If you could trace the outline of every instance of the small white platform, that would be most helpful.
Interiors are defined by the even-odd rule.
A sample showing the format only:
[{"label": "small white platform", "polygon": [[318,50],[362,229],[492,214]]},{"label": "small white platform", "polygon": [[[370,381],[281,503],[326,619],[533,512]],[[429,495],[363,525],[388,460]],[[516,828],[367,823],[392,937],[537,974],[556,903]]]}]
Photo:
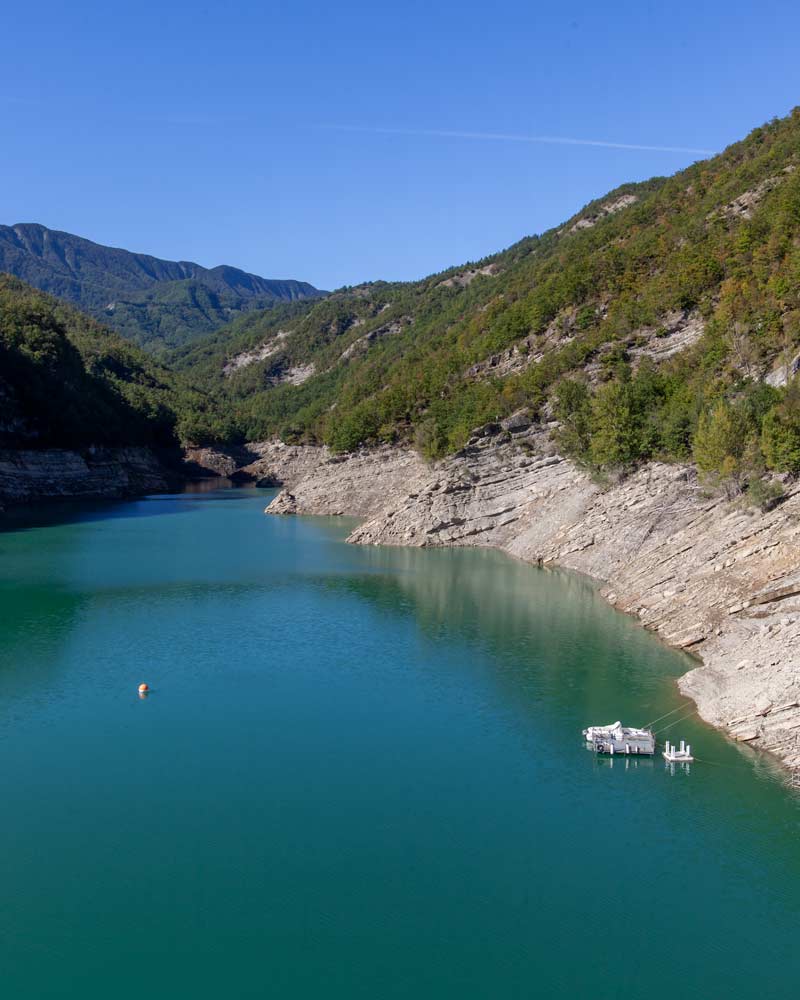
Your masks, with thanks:
[{"label": "small white platform", "polygon": [[672,763],[677,762],[692,762],[694,759],[691,753],[691,746],[681,740],[679,746],[672,744],[668,741],[665,744],[665,748],[663,752],[663,756],[665,760]]}]

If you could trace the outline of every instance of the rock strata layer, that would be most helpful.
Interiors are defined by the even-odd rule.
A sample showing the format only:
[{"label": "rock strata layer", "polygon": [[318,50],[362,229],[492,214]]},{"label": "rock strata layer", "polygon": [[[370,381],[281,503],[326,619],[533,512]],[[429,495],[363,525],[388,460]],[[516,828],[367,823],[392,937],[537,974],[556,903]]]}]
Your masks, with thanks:
[{"label": "rock strata layer", "polygon": [[556,565],[585,573],[604,582],[603,595],[618,609],[637,616],[644,625],[672,645],[687,650],[702,661],[679,680],[681,691],[695,700],[702,717],[737,739],[772,752],[800,776],[800,484],[789,484],[783,502],[765,515],[703,492],[692,468],[654,463],[618,484],[602,490],[576,467],[554,452],[545,435],[526,429],[516,433],[498,427],[497,432],[475,438],[461,454],[429,467],[413,452],[384,449],[336,459],[321,453],[311,469],[269,505],[269,513],[352,514],[365,519],[349,538],[357,544],[489,546],[541,565]]},{"label": "rock strata layer", "polygon": [[288,445],[278,441],[248,443],[242,447],[226,448],[189,448],[184,453],[184,469],[189,478],[219,477],[230,478],[238,482],[269,486],[288,485],[306,477],[321,463],[330,458],[326,448]]},{"label": "rock strata layer", "polygon": [[56,449],[42,450],[0,450],[0,505],[24,503],[46,498],[119,497],[167,490],[170,485],[170,477],[153,452],[145,448],[98,448],[80,452]]}]

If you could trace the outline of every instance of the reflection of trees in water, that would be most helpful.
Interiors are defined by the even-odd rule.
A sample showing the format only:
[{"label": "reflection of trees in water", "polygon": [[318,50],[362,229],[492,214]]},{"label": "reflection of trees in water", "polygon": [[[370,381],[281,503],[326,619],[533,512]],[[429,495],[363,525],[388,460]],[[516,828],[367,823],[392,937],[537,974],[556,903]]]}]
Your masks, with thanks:
[{"label": "reflection of trees in water", "polygon": [[359,564],[368,571],[360,574],[354,564],[352,574],[320,579],[321,588],[358,596],[386,615],[412,616],[422,634],[433,642],[444,640],[465,643],[477,653],[470,665],[489,664],[494,684],[499,682],[508,693],[529,703],[546,697],[576,713],[598,718],[630,712],[634,720],[644,722],[675,703],[676,694],[669,680],[687,669],[687,660],[659,643],[634,622],[609,607],[590,580],[571,573],[538,569],[492,550],[464,549],[364,548]]},{"label": "reflection of trees in water", "polygon": [[58,675],[59,654],[75,626],[87,599],[84,595],[46,585],[30,585],[2,582],[0,586],[0,603],[4,611],[0,623],[0,677],[3,681],[3,705],[6,713],[13,701],[30,693],[49,689]]}]

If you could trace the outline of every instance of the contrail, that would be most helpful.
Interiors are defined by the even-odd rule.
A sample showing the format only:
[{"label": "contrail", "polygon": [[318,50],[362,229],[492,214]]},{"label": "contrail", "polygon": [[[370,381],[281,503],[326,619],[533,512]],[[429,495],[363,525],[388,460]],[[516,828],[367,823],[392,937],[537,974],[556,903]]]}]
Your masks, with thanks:
[{"label": "contrail", "polygon": [[382,134],[470,139],[474,140],[507,141],[529,143],[586,146],[635,151],[644,151],[697,154],[703,156],[714,155],[714,150],[690,147],[654,145],[616,142],[600,140],[552,136],[542,136],[501,133],[428,129],[409,129],[386,127],[339,125],[326,125],[321,127],[333,130]]}]

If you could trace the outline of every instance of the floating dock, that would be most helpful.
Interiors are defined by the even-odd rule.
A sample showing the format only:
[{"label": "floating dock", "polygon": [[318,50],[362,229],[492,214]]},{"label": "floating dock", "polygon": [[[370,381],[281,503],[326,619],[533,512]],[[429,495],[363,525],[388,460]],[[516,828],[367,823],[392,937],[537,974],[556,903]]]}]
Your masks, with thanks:
[{"label": "floating dock", "polygon": [[691,754],[691,746],[681,740],[679,746],[672,744],[668,741],[665,744],[665,748],[663,752],[663,756],[666,761],[672,763],[678,762],[683,763],[693,762],[694,758]]},{"label": "floating dock", "polygon": [[612,756],[617,754],[628,755],[641,755],[654,756],[656,748],[655,735],[648,729],[623,726],[619,721],[610,725],[604,726],[591,726],[582,731],[584,738],[589,747],[599,754],[607,754]]}]

